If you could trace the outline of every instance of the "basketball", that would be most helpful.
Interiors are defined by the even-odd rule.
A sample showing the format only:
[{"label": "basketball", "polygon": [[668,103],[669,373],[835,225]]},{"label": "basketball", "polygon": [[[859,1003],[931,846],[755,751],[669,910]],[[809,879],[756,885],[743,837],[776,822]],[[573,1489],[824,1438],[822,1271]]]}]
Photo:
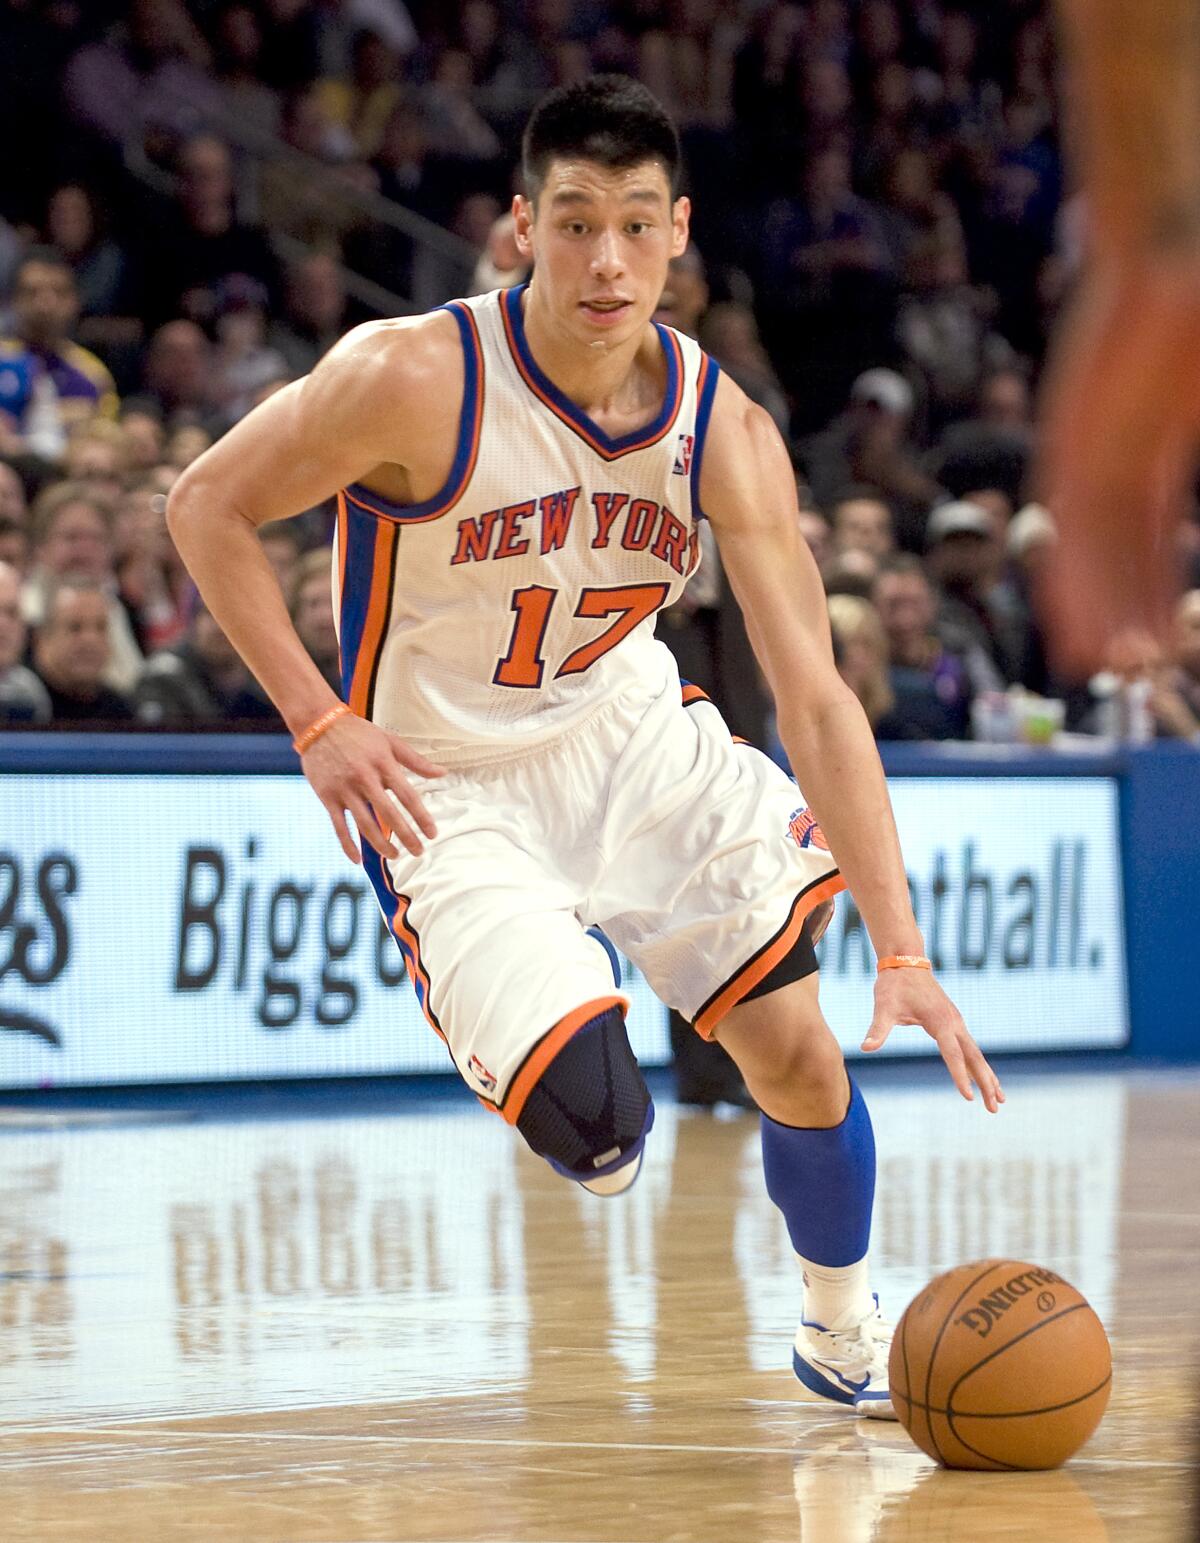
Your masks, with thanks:
[{"label": "basketball", "polygon": [[917,1445],[946,1468],[989,1470],[1037,1470],[1055,1468],[1072,1456],[1095,1431],[1107,1406],[1111,1384],[1111,1353],[1105,1330],[1084,1296],[1055,1272],[1023,1261],[985,1260],[961,1265],[936,1277],[907,1307],[897,1327],[889,1359],[889,1378],[895,1412]]}]

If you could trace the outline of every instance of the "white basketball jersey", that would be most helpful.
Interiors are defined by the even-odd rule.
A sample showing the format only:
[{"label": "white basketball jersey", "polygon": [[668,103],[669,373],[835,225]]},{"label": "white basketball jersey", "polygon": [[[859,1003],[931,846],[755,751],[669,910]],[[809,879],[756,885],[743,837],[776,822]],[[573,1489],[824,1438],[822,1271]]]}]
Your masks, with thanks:
[{"label": "white basketball jersey", "polygon": [[719,370],[691,339],[658,325],[668,376],[662,407],[651,424],[613,440],[555,387],[535,363],[524,335],[520,287],[449,304],[461,333],[466,369],[458,442],[449,478],[436,496],[419,504],[399,506],[356,484],[340,494],[335,569],[344,697],[354,711],[379,723],[443,764],[477,763],[511,754],[564,732],[638,678],[660,689],[673,664],[653,635],[656,612],[677,598],[698,562],[698,473]]}]

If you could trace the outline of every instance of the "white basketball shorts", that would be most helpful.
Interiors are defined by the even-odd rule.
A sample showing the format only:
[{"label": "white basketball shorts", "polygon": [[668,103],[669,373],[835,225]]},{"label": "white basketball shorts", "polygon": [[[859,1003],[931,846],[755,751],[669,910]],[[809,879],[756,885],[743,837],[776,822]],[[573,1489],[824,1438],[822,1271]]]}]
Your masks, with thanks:
[{"label": "white basketball shorts", "polygon": [[845,885],[795,782],[758,749],[732,739],[716,707],[697,687],[681,686],[672,666],[667,685],[633,686],[547,746],[425,782],[419,789],[439,832],[417,858],[406,852],[384,864],[368,849],[367,866],[427,1017],[477,1097],[515,1123],[531,1088],[570,1034],[608,1007],[629,1005],[616,989],[607,953],[585,929],[597,925],[634,962],[663,1001],[689,1019],[704,1037],[797,946],[807,916]]}]

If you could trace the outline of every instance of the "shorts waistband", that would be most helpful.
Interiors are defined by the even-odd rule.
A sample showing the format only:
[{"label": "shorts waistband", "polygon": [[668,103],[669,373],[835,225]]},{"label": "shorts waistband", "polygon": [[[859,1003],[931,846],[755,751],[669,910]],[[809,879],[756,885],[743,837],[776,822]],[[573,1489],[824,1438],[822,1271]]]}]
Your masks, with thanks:
[{"label": "shorts waistband", "polygon": [[[471,749],[464,755],[457,750],[446,752],[414,744],[414,748],[450,772],[474,773],[550,756],[563,750],[588,730],[598,726],[612,716],[622,704],[623,694],[619,692],[599,703],[580,718],[565,727],[531,743],[502,745],[493,752],[477,754]],[[391,725],[382,725],[404,738],[403,730]]]}]

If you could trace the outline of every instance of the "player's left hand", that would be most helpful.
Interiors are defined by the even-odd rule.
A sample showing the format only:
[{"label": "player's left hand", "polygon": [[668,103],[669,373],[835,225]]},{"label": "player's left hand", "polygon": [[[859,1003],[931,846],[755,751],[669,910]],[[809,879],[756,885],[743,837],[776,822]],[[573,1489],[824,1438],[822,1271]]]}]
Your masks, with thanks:
[{"label": "player's left hand", "polygon": [[868,1052],[880,1049],[895,1025],[917,1025],[933,1038],[958,1090],[967,1101],[973,1101],[972,1082],[978,1087],[988,1112],[995,1113],[1006,1099],[997,1077],[966,1027],[963,1017],[929,970],[922,969],[883,970],[876,978],[874,1016],[862,1049]]}]

